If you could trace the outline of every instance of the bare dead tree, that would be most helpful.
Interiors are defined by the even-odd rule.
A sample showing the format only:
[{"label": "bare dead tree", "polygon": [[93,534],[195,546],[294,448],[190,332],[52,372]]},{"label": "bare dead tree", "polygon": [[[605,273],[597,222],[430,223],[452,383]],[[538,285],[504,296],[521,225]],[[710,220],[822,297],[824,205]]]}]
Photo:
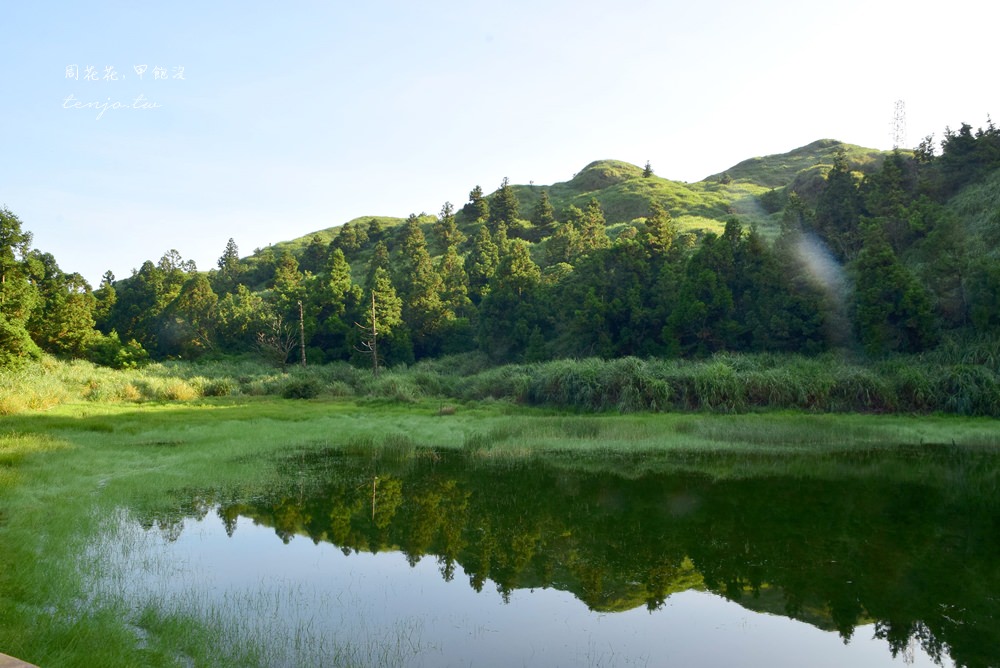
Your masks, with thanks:
[{"label": "bare dead tree", "polygon": [[293,329],[284,324],[282,315],[276,315],[270,322],[269,330],[257,332],[257,348],[260,353],[280,365],[283,371],[286,367],[288,357],[298,344],[297,337]]},{"label": "bare dead tree", "polygon": [[306,359],[305,332],[304,327],[304,315],[303,304],[301,300],[298,301],[299,317],[299,339],[301,355],[301,364],[303,368],[307,366]]},{"label": "bare dead tree", "polygon": [[370,327],[356,322],[355,325],[363,332],[363,337],[360,342],[360,346],[355,348],[357,351],[370,356],[372,360],[373,368],[373,375],[377,376],[379,372],[378,344],[378,332],[376,314],[376,305],[374,289],[371,296],[371,323]]}]

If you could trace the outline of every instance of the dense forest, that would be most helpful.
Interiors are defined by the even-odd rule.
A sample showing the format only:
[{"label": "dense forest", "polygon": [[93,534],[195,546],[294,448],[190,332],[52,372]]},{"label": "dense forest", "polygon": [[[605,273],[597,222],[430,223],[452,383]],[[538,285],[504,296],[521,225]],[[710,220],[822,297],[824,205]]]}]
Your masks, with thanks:
[{"label": "dense forest", "polygon": [[0,208],[0,368],[49,354],[116,367],[137,366],[147,361],[261,354],[279,365],[347,360],[359,365],[397,365],[462,352],[481,351],[498,363],[589,357],[704,357],[721,351],[818,353],[841,349],[860,357],[929,351],[942,343],[996,336],[1000,330],[1000,132],[990,120],[985,128],[947,129],[940,143],[929,137],[912,151],[877,152],[825,139],[784,155],[752,159],[696,184],[682,184],[657,177],[651,169],[608,160],[592,163],[569,181],[548,186],[502,184],[489,196],[477,185],[461,209],[445,202],[439,216],[412,215],[405,219],[365,217],[242,257],[232,238],[211,270],[201,271],[174,249],[120,279],[108,272],[95,290],[79,274],[63,272],[51,254],[31,248],[32,234],[13,212]]}]

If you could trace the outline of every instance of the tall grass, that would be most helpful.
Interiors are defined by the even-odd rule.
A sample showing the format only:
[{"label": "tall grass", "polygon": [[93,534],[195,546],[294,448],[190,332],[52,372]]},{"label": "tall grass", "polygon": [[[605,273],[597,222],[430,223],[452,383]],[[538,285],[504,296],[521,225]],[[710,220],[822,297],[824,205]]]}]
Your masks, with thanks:
[{"label": "tall grass", "polygon": [[740,413],[771,409],[790,409],[811,412],[912,413],[923,414],[937,412],[974,416],[1000,416],[1000,344],[983,340],[926,355],[861,361],[831,353],[815,357],[767,354],[720,354],[705,360],[653,359],[563,359],[540,363],[489,367],[481,354],[467,354],[390,369],[378,375],[345,363],[290,368],[284,372],[247,358],[203,363],[164,363],[133,370],[114,371],[83,362],[58,362],[49,358],[15,371],[0,371],[0,416],[42,410],[67,402],[130,403],[192,401],[208,397],[282,397],[292,399],[329,399],[382,400],[404,404],[419,404],[429,401],[470,402],[497,401],[575,411],[624,413],[678,411]]},{"label": "tall grass", "polygon": [[944,412],[965,415],[1000,416],[1000,374],[986,365],[953,364],[919,358],[895,358],[866,365],[833,355],[810,357],[790,355],[745,355],[721,354],[707,360],[640,360],[635,358],[562,360],[533,365],[514,365],[493,369],[458,382],[458,397],[468,400],[494,399],[574,410],[630,412],[645,411],[701,411],[736,413],[768,409],[792,409],[812,412],[911,413]]}]

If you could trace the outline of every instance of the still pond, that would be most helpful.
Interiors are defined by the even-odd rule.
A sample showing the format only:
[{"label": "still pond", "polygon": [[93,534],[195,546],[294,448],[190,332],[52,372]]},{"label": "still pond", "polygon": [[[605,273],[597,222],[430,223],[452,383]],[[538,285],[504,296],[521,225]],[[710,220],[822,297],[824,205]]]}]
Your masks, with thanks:
[{"label": "still pond", "polygon": [[114,589],[134,604],[191,614],[225,629],[230,641],[265,643],[269,665],[534,666],[1000,666],[1000,505],[995,454],[961,451],[943,446],[880,451],[846,451],[794,468],[778,457],[704,453],[687,462],[632,456],[594,466],[570,456],[525,457],[419,451],[384,457],[334,451],[293,455],[275,463],[286,482],[266,494],[243,498],[231,491],[179,490],[177,507],[146,516],[124,507],[94,551],[107,565],[94,593]]}]

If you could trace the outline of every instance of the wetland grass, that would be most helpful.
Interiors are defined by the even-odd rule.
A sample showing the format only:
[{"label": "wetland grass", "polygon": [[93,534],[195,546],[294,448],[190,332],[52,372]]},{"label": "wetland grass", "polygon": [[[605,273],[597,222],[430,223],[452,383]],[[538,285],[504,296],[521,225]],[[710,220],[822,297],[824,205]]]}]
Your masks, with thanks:
[{"label": "wetland grass", "polygon": [[[262,497],[275,488],[290,457],[329,452],[371,456],[376,475],[422,456],[451,451],[487,465],[541,462],[564,468],[637,476],[653,470],[686,470],[717,478],[761,477],[778,471],[806,478],[875,475],[960,487],[967,471],[976,471],[985,504],[1000,491],[997,474],[983,474],[1000,450],[1000,429],[993,420],[935,415],[827,414],[828,410],[941,410],[944,404],[963,414],[992,414],[1000,408],[995,370],[985,366],[964,370],[931,360],[915,367],[887,363],[875,371],[822,358],[719,356],[707,361],[585,360],[476,369],[465,377],[457,371],[476,362],[419,366],[373,378],[366,372],[341,364],[284,374],[257,364],[155,365],[139,370],[111,371],[83,363],[57,363],[46,358],[27,374],[0,373],[0,552],[0,649],[42,666],[109,665],[269,665],[277,660],[268,650],[269,628],[244,629],[238,621],[249,603],[238,597],[223,605],[189,597],[137,603],[112,587],[94,592],[92,582],[119,582],[103,549],[138,549],[139,545],[107,531],[122,510],[155,520],[168,537],[184,516],[177,501],[203,489],[206,510],[213,499]],[[311,634],[308,625],[293,634],[291,651],[334,665],[400,662],[419,641],[418,628],[392,629],[372,646],[337,644]],[[313,399],[280,399],[293,382],[320,389]],[[764,406],[790,406],[794,411],[753,412]]]},{"label": "wetland grass", "polygon": [[818,356],[720,353],[708,359],[567,359],[489,367],[482,356],[469,354],[390,369],[377,376],[343,362],[281,371],[251,359],[198,362],[165,362],[138,369],[114,371],[81,361],[60,362],[48,357],[17,370],[0,371],[0,416],[49,409],[62,403],[84,401],[95,403],[189,401],[210,397],[278,397],[308,399],[348,398],[418,405],[428,401],[464,403],[494,401],[575,411],[625,413],[685,411],[741,413],[769,410],[795,410],[819,413],[944,413],[1000,417],[1000,371],[996,364],[995,347],[982,342],[962,349],[921,356],[901,356],[865,361],[833,353]]}]

